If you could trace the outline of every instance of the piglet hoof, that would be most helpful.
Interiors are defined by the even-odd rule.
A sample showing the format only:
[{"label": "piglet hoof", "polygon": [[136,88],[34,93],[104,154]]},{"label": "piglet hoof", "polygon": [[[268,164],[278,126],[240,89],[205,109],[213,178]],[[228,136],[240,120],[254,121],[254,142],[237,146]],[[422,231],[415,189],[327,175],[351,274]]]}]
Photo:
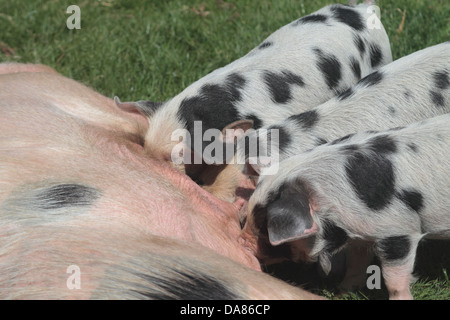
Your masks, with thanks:
[{"label": "piglet hoof", "polygon": [[409,290],[404,291],[400,291],[394,290],[396,291],[390,291],[389,294],[389,300],[413,300],[413,296],[411,294]]}]

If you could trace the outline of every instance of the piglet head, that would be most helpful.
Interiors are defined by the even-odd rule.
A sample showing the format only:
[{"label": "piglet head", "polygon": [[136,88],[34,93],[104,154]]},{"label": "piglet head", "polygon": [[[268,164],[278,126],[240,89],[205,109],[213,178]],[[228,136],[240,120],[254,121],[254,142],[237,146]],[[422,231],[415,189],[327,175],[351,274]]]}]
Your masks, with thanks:
[{"label": "piglet head", "polygon": [[[191,162],[185,165],[186,172],[189,176],[206,190],[213,194],[221,199],[232,202],[238,197],[237,191],[243,188],[242,181],[246,183],[247,177],[242,173],[241,164],[236,160],[235,153],[235,146],[249,128],[253,125],[253,120],[239,120],[225,126],[222,131],[216,130],[206,130],[205,136],[209,142],[208,132],[216,132],[210,144],[197,143],[200,148],[196,150],[195,145],[195,141],[191,143],[189,139],[186,140],[188,144],[185,147],[189,148],[189,152],[194,155]],[[198,135],[190,136],[196,138]]]},{"label": "piglet head", "polygon": [[286,184],[280,187],[277,197],[267,205],[267,230],[270,243],[275,246],[284,243],[308,237],[317,233],[317,225],[313,219],[312,214],[312,210],[309,203],[308,196],[305,190],[299,186],[294,184]]},{"label": "piglet head", "polygon": [[313,214],[313,205],[310,199],[310,193],[304,184],[296,180],[287,180],[283,183],[279,183],[276,175],[271,176],[265,176],[261,178],[256,189],[249,202],[249,215],[244,230],[251,230],[258,238],[258,257],[266,263],[274,258],[283,255],[285,259],[306,261],[311,260],[309,254],[313,248],[315,241],[315,237],[319,230],[318,225]]},{"label": "piglet head", "polygon": [[272,257],[276,257],[283,252],[285,258],[295,261],[318,261],[325,275],[328,275],[334,266],[335,262],[332,257],[343,248],[347,240],[347,233],[332,221],[329,215],[322,216],[322,212],[317,203],[317,195],[306,181],[298,177],[294,178],[288,178],[283,174],[261,177],[256,189],[249,202],[249,214],[245,228],[251,229],[258,238],[259,247],[257,251],[262,260],[270,261]]},{"label": "piglet head", "polygon": [[313,215],[313,210],[309,193],[303,184],[292,181],[287,181],[278,186],[277,181],[270,185],[272,176],[268,179],[260,179],[256,190],[250,200],[249,207],[250,216],[249,223],[253,224],[253,230],[261,236],[266,237],[270,243],[274,246],[315,235],[318,231],[318,227]]},{"label": "piglet head", "polygon": [[246,177],[242,172],[240,165],[234,158],[236,144],[253,125],[253,120],[249,119],[238,120],[228,124],[223,128],[210,128],[207,122],[198,121],[188,124],[182,122],[176,108],[172,108],[177,103],[172,101],[161,103],[149,101],[122,102],[115,96],[116,106],[123,112],[127,113],[138,121],[139,125],[144,129],[145,133],[142,139],[143,151],[148,157],[168,164],[182,173],[186,174],[199,185],[218,198],[232,203],[239,198],[237,191]]}]

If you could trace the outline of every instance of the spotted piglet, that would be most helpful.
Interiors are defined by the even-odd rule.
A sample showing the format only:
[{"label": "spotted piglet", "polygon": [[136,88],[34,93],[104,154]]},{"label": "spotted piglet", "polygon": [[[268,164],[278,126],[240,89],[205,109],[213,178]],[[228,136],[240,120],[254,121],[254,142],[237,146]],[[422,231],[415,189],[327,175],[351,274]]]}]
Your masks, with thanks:
[{"label": "spotted piglet", "polygon": [[[208,130],[213,129],[219,133],[214,139],[222,139],[221,132],[227,128],[235,129],[258,128],[278,122],[291,115],[308,110],[330,99],[373,71],[392,61],[392,57],[388,37],[381,23],[376,26],[369,24],[374,14],[366,4],[354,7],[341,5],[329,5],[311,14],[296,20],[274,32],[258,46],[241,58],[212,72],[192,84],[175,97],[163,103],[143,101],[132,103],[116,103],[126,110],[141,112],[149,122],[144,147],[146,154],[150,157],[169,162],[176,163],[173,152],[181,139],[188,149],[193,150],[194,158],[183,159],[179,169],[184,171],[186,162],[224,164],[230,155],[210,152],[211,136],[208,136]],[[219,188],[208,190],[223,198],[227,198],[226,192],[215,192]],[[177,131],[190,136],[174,135]],[[190,175],[195,177],[195,172],[191,169]],[[231,187],[231,194],[236,189]]]},{"label": "spotted piglet", "polygon": [[249,216],[246,228],[251,228],[263,241],[268,240],[272,245],[289,244],[293,261],[303,256],[319,263],[326,272],[330,267],[330,258],[352,240],[373,241],[375,253],[381,261],[384,279],[391,299],[408,299],[412,297],[409,291],[409,285],[414,265],[417,245],[423,237],[450,239],[450,113],[406,126],[379,132],[361,132],[320,146],[310,151],[281,161],[277,174],[262,176],[249,204]]},{"label": "spotted piglet", "polygon": [[[410,124],[421,120],[450,112],[450,42],[446,42],[423,49],[401,58],[383,67],[362,79],[356,84],[330,100],[308,111],[291,116],[279,123],[265,127],[255,131],[248,131],[244,142],[258,144],[260,148],[254,150],[260,154],[251,154],[252,148],[240,148],[238,153],[242,163],[247,156],[246,172],[251,173],[258,173],[265,168],[256,161],[260,155],[268,154],[266,146],[271,147],[270,136],[273,129],[278,130],[279,140],[278,153],[271,153],[272,161],[282,160],[288,157],[311,149],[319,145],[359,131],[372,130],[384,130],[394,127]],[[240,145],[246,147],[245,143]]]}]

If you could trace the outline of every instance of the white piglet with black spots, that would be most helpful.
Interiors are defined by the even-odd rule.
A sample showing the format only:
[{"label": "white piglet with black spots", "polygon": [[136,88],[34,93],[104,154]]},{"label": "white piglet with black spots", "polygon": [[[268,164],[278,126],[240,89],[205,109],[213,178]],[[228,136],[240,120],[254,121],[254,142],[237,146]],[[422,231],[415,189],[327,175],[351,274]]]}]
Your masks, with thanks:
[{"label": "white piglet with black spots", "polygon": [[306,256],[312,260],[318,260],[325,271],[330,269],[330,258],[352,240],[373,241],[375,253],[381,261],[383,275],[391,299],[412,299],[409,288],[418,243],[423,237],[449,239],[450,232],[450,113],[406,126],[376,133],[362,132],[320,146],[312,150],[281,161],[277,173],[261,176],[256,189],[249,202],[249,215],[246,228],[257,234],[261,240],[268,240],[272,245],[289,244],[293,260]]},{"label": "white piglet with black spots", "polygon": [[[125,103],[116,100],[118,105],[126,110],[140,113],[148,120],[149,128],[145,137],[144,149],[148,156],[171,163],[178,154],[173,152],[181,139],[197,156],[192,161],[200,165],[204,159],[207,163],[224,164],[229,155],[225,153],[219,155],[220,148],[208,149],[212,138],[206,133],[210,129],[215,129],[218,135],[213,138],[223,139],[221,132],[226,128],[258,128],[278,122],[291,115],[311,109],[343,91],[371,72],[392,61],[389,39],[381,22],[375,26],[368,24],[375,17],[367,4],[354,7],[341,5],[330,5],[295,21],[281,28],[272,34],[257,47],[241,58],[212,72],[192,84],[175,97],[163,103],[144,101]],[[184,164],[192,160],[188,156],[178,168],[185,170]],[[173,134],[180,131],[189,133],[188,137]]]},{"label": "white piglet with black spots", "polygon": [[244,146],[255,144],[260,146],[259,150],[254,150],[260,154],[252,154],[252,148],[239,149],[238,155],[243,163],[247,156],[247,172],[259,172],[268,166],[268,160],[265,167],[256,162],[257,158],[266,155],[267,151],[263,152],[265,146],[270,146],[270,134],[274,128],[278,131],[279,137],[278,152],[271,154],[272,160],[276,162],[311,149],[319,145],[359,131],[374,130],[384,130],[395,127],[407,125],[422,120],[450,112],[450,42],[445,42],[413,53],[384,66],[362,79],[356,84],[330,100],[308,111],[291,116],[281,122],[257,130],[247,131]]}]

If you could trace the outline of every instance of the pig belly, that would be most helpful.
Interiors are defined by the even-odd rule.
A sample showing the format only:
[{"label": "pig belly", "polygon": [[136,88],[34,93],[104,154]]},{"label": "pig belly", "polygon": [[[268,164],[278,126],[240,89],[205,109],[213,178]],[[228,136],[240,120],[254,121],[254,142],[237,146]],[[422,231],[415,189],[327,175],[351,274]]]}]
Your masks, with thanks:
[{"label": "pig belly", "polygon": [[114,108],[113,101],[84,86],[41,67],[17,66],[13,68],[0,64],[0,186],[0,299],[212,299],[320,299],[320,297],[289,285],[260,272],[260,265],[254,254],[254,239],[241,234],[238,211],[246,208],[246,194],[233,204],[218,199],[171,166],[148,158],[143,151],[143,131],[146,127],[139,120]]},{"label": "pig belly", "polygon": [[23,72],[37,72],[52,73],[57,74],[57,72],[53,69],[52,68],[45,65],[37,64],[32,64],[10,63],[3,63],[1,64],[0,65],[0,74],[20,73]]},{"label": "pig belly", "polygon": [[[200,244],[256,270],[260,270],[259,264],[250,249],[243,248],[237,212],[243,204],[232,204],[219,200],[198,186],[189,178],[166,165],[145,157],[138,139],[134,139],[139,133],[139,128],[133,130],[132,119],[123,118],[117,126],[112,122],[113,116],[105,119],[106,124],[98,124],[102,118],[86,119],[81,110],[94,109],[90,113],[96,115],[107,112],[106,107],[91,103],[101,101],[95,92],[94,97],[82,100],[82,109],[74,111],[70,107],[77,104],[79,91],[88,90],[79,84],[71,92],[64,87],[60,93],[55,83],[69,80],[56,74],[38,78],[36,73],[18,73],[13,75],[0,75],[0,125],[2,129],[0,133],[0,217],[11,227],[24,220],[19,216],[22,212],[33,223],[65,224],[70,223],[101,228],[105,221],[115,221],[124,227],[135,226],[148,234],[173,238]],[[81,206],[76,203],[54,209],[50,205],[47,214],[43,204],[36,204],[41,196],[52,191],[67,192],[67,188],[85,193],[90,190],[97,195],[95,201],[89,201]],[[64,95],[64,99],[49,98],[49,93],[44,89],[51,84],[55,96]],[[53,209],[60,215],[70,212],[67,218],[49,214]]]}]

